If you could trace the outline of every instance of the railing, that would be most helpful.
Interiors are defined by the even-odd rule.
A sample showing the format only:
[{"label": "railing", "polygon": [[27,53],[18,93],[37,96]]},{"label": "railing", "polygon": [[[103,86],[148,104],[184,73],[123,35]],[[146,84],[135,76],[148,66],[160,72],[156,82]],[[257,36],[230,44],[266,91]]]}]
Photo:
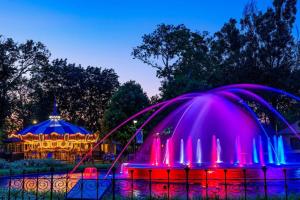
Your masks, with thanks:
[{"label": "railing", "polygon": [[134,199],[139,197],[171,199],[175,197],[177,199],[188,199],[196,197],[207,198],[217,198],[224,199],[241,198],[245,199],[258,196],[263,199],[267,199],[274,196],[286,199],[300,195],[300,178],[288,178],[287,173],[289,169],[282,169],[281,173],[282,178],[268,178],[268,168],[262,167],[261,171],[264,177],[248,177],[247,173],[250,169],[241,169],[242,177],[236,178],[232,178],[227,175],[230,170],[224,169],[220,177],[214,178],[210,177],[211,169],[202,169],[203,177],[199,178],[190,175],[190,169],[185,167],[184,171],[185,177],[177,178],[172,177],[172,169],[165,170],[166,178],[157,178],[153,177],[153,170],[148,170],[147,178],[135,178],[135,170],[130,170],[127,178],[122,178],[116,177],[116,173],[114,169],[109,179],[98,178],[90,179],[85,179],[84,172],[79,172],[74,175],[62,174],[56,174],[53,169],[49,174],[42,174],[38,171],[34,174],[26,174],[25,169],[21,175],[14,175],[11,169],[9,175],[0,177],[0,200],[13,199],[20,199],[24,200],[31,199],[67,199],[72,190],[77,199],[85,199],[88,194],[90,198],[99,199],[104,195],[109,199],[115,199],[119,197]]}]

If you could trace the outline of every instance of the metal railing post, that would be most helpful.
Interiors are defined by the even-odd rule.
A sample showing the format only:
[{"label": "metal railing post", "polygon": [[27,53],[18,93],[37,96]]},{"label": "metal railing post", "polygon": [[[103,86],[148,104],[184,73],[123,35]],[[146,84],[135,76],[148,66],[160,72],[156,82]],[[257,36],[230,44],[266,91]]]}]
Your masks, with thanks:
[{"label": "metal railing post", "polygon": [[206,199],[208,199],[208,169],[205,169],[206,179],[205,177],[206,183]]},{"label": "metal railing post", "polygon": [[50,168],[51,174],[51,178],[50,187],[51,185],[50,192],[50,200],[54,199],[53,198],[53,178],[54,168],[52,167]]},{"label": "metal railing post", "polygon": [[189,199],[189,167],[187,166],[185,167],[186,179],[186,196],[187,200]]},{"label": "metal railing post", "polygon": [[134,170],[130,170],[131,176],[131,198],[132,200],[134,195],[132,194],[134,193],[133,190],[133,174]]},{"label": "metal railing post", "polygon": [[36,185],[35,198],[37,200],[38,199],[39,185],[39,169],[37,169],[37,170],[36,174],[37,172],[36,179]]},{"label": "metal railing post", "polygon": [[167,174],[168,184],[167,188],[168,186],[167,190],[168,189],[167,199],[169,200],[170,196],[170,169],[167,169]]},{"label": "metal railing post", "polygon": [[113,176],[112,184],[112,188],[113,192],[112,190],[113,194],[113,200],[115,200],[115,184],[116,178],[115,180],[116,169],[114,166],[112,170]]},{"label": "metal railing post", "polygon": [[246,176],[246,170],[244,167],[243,171],[244,181],[244,196],[245,200],[247,199],[247,189]]},{"label": "metal railing post", "polygon": [[150,200],[152,199],[152,170],[149,170],[149,194]]},{"label": "metal railing post", "polygon": [[12,175],[12,171],[13,170],[9,169],[9,178],[10,176],[9,181],[9,185],[8,198],[10,200],[11,194],[11,183]]},{"label": "metal railing post", "polygon": [[224,169],[224,177],[225,191],[225,199],[227,200],[227,169]]},{"label": "metal railing post", "polygon": [[97,168],[96,175],[96,199],[100,198],[99,197],[99,179],[98,181],[99,177],[99,173]]},{"label": "metal railing post", "polygon": [[80,192],[80,196],[81,200],[83,199],[83,192],[84,182],[83,171],[81,171],[81,179]]},{"label": "metal railing post", "polygon": [[69,175],[68,171],[66,175],[66,179],[65,192],[65,199],[67,199],[68,189]]},{"label": "metal railing post", "polygon": [[287,173],[286,175],[287,171],[286,169],[283,169],[284,176],[285,186],[284,184],[285,192],[285,199],[287,200],[288,198],[288,192],[287,177]]},{"label": "metal railing post", "polygon": [[25,182],[25,171],[23,168],[22,175],[22,198],[21,196],[22,200],[24,200],[24,196]]},{"label": "metal railing post", "polygon": [[262,168],[264,175],[264,187],[265,199],[268,199],[267,188],[267,179],[266,174],[267,170],[266,166],[263,166]]}]

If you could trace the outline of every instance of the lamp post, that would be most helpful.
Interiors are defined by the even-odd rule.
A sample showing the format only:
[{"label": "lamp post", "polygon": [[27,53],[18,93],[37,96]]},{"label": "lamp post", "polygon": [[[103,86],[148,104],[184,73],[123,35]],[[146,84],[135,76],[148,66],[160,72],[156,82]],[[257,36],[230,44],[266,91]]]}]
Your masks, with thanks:
[{"label": "lamp post", "polygon": [[[136,137],[133,144],[133,150],[134,158],[135,158],[136,144]],[[136,130],[136,126],[138,121],[137,120],[133,120],[133,127],[134,131],[133,132],[137,131]]]}]

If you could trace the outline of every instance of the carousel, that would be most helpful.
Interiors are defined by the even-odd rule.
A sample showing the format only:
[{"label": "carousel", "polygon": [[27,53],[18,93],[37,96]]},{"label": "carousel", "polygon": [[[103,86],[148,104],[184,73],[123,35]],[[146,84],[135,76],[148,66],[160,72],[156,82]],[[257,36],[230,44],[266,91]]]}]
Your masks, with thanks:
[{"label": "carousel", "polygon": [[21,151],[24,155],[24,159],[38,159],[51,158],[61,160],[71,161],[75,161],[79,159],[91,149],[97,140],[97,135],[90,132],[82,127],[77,126],[70,123],[62,119],[57,110],[57,105],[55,101],[53,111],[48,120],[42,122],[28,127],[20,131],[15,134],[9,135],[10,139],[18,139],[18,142],[11,146],[12,150],[16,150]]}]

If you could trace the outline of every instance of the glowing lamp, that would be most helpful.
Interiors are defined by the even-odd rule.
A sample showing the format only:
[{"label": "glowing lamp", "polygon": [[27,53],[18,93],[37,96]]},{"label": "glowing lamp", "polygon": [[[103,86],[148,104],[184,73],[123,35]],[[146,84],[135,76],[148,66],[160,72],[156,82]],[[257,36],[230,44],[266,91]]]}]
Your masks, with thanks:
[{"label": "glowing lamp", "polygon": [[86,179],[98,179],[98,175],[97,168],[93,167],[88,167],[84,169],[83,178]]}]

